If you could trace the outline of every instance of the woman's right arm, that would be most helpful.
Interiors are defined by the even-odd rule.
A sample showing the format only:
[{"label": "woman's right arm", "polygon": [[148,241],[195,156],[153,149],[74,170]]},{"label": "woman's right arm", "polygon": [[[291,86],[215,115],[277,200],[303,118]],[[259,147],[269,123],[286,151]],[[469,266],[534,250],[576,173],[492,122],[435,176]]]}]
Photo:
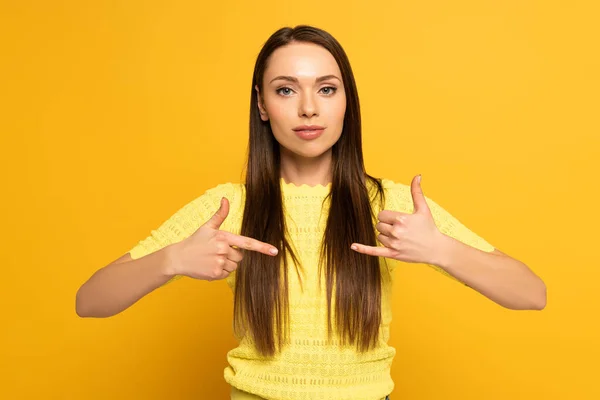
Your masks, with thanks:
[{"label": "woman's right arm", "polygon": [[115,315],[125,310],[149,293],[166,283],[175,276],[172,260],[173,248],[179,243],[175,243],[138,259],[132,259],[128,253],[96,272],[78,289],[76,296],[76,314],[81,317],[107,317]]},{"label": "woman's right arm", "polygon": [[163,285],[176,276],[185,276],[196,279],[212,281],[226,278],[237,269],[238,263],[243,259],[243,251],[256,251],[272,256],[278,255],[277,249],[272,245],[250,238],[220,230],[221,225],[229,214],[229,200],[222,198],[219,208],[212,217],[186,238],[164,246],[144,256],[134,259],[128,253],[93,274],[79,289],[76,295],[76,313],[81,317],[108,317],[120,313],[154,290]]}]

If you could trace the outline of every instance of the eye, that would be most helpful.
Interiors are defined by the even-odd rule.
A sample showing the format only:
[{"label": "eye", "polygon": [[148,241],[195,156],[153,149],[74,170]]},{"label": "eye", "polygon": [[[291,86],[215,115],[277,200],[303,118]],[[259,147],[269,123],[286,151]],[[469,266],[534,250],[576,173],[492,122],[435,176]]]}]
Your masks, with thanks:
[{"label": "eye", "polygon": [[290,88],[286,87],[283,87],[276,90],[276,93],[284,96],[288,96],[294,91]]},{"label": "eye", "polygon": [[321,89],[322,91],[326,89],[328,89],[326,93],[324,93],[325,95],[330,96],[334,94],[337,90],[337,88],[332,86],[328,86],[330,87],[324,87]]}]

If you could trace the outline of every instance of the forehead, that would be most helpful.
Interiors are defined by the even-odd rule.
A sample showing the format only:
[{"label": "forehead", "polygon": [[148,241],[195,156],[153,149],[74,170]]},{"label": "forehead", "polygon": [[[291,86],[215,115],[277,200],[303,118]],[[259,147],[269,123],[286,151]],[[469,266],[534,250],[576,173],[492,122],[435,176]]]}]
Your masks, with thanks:
[{"label": "forehead", "polygon": [[325,75],[333,74],[341,78],[340,70],[335,59],[330,52],[321,46],[311,43],[294,43],[280,47],[273,52],[268,62],[264,77],[264,82],[267,83],[274,77],[282,75],[298,77],[299,80],[306,79],[313,80],[317,77]]}]

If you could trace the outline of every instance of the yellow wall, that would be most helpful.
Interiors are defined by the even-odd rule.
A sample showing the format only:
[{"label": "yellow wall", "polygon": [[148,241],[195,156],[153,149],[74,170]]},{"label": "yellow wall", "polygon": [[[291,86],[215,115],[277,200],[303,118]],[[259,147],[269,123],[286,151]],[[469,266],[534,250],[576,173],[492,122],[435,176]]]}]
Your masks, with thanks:
[{"label": "yellow wall", "polygon": [[223,399],[229,394],[222,375],[227,351],[235,345],[231,332],[232,297],[224,281],[210,283],[184,279],[155,292],[122,314],[110,319],[79,319],[74,312],[75,290],[95,271],[123,254],[181,206],[219,182],[240,182],[246,146],[249,94],[253,62],[264,40],[280,26],[307,23],[327,29],[345,46],[355,71],[363,110],[365,155],[369,172],[408,184],[415,174],[423,173],[423,191],[499,249],[527,263],[548,285],[548,307],[542,312],[508,310],[422,265],[412,264],[397,271],[392,342],[398,351],[392,371],[396,386],[391,399],[600,399],[596,378],[600,356],[598,239],[599,105],[598,6],[592,1],[350,1],[275,1],[259,2],[138,1],[102,2],[3,2],[0,9],[0,107],[3,230],[2,235],[0,399]]}]

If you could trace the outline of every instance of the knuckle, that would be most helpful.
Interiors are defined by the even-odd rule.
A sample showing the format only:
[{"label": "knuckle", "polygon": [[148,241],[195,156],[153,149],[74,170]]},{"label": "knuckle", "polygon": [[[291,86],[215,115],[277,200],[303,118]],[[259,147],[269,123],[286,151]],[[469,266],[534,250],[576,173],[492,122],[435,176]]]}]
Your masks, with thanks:
[{"label": "knuckle", "polygon": [[227,244],[223,242],[219,242],[217,245],[217,250],[219,254],[226,254],[228,250],[228,246]]}]

